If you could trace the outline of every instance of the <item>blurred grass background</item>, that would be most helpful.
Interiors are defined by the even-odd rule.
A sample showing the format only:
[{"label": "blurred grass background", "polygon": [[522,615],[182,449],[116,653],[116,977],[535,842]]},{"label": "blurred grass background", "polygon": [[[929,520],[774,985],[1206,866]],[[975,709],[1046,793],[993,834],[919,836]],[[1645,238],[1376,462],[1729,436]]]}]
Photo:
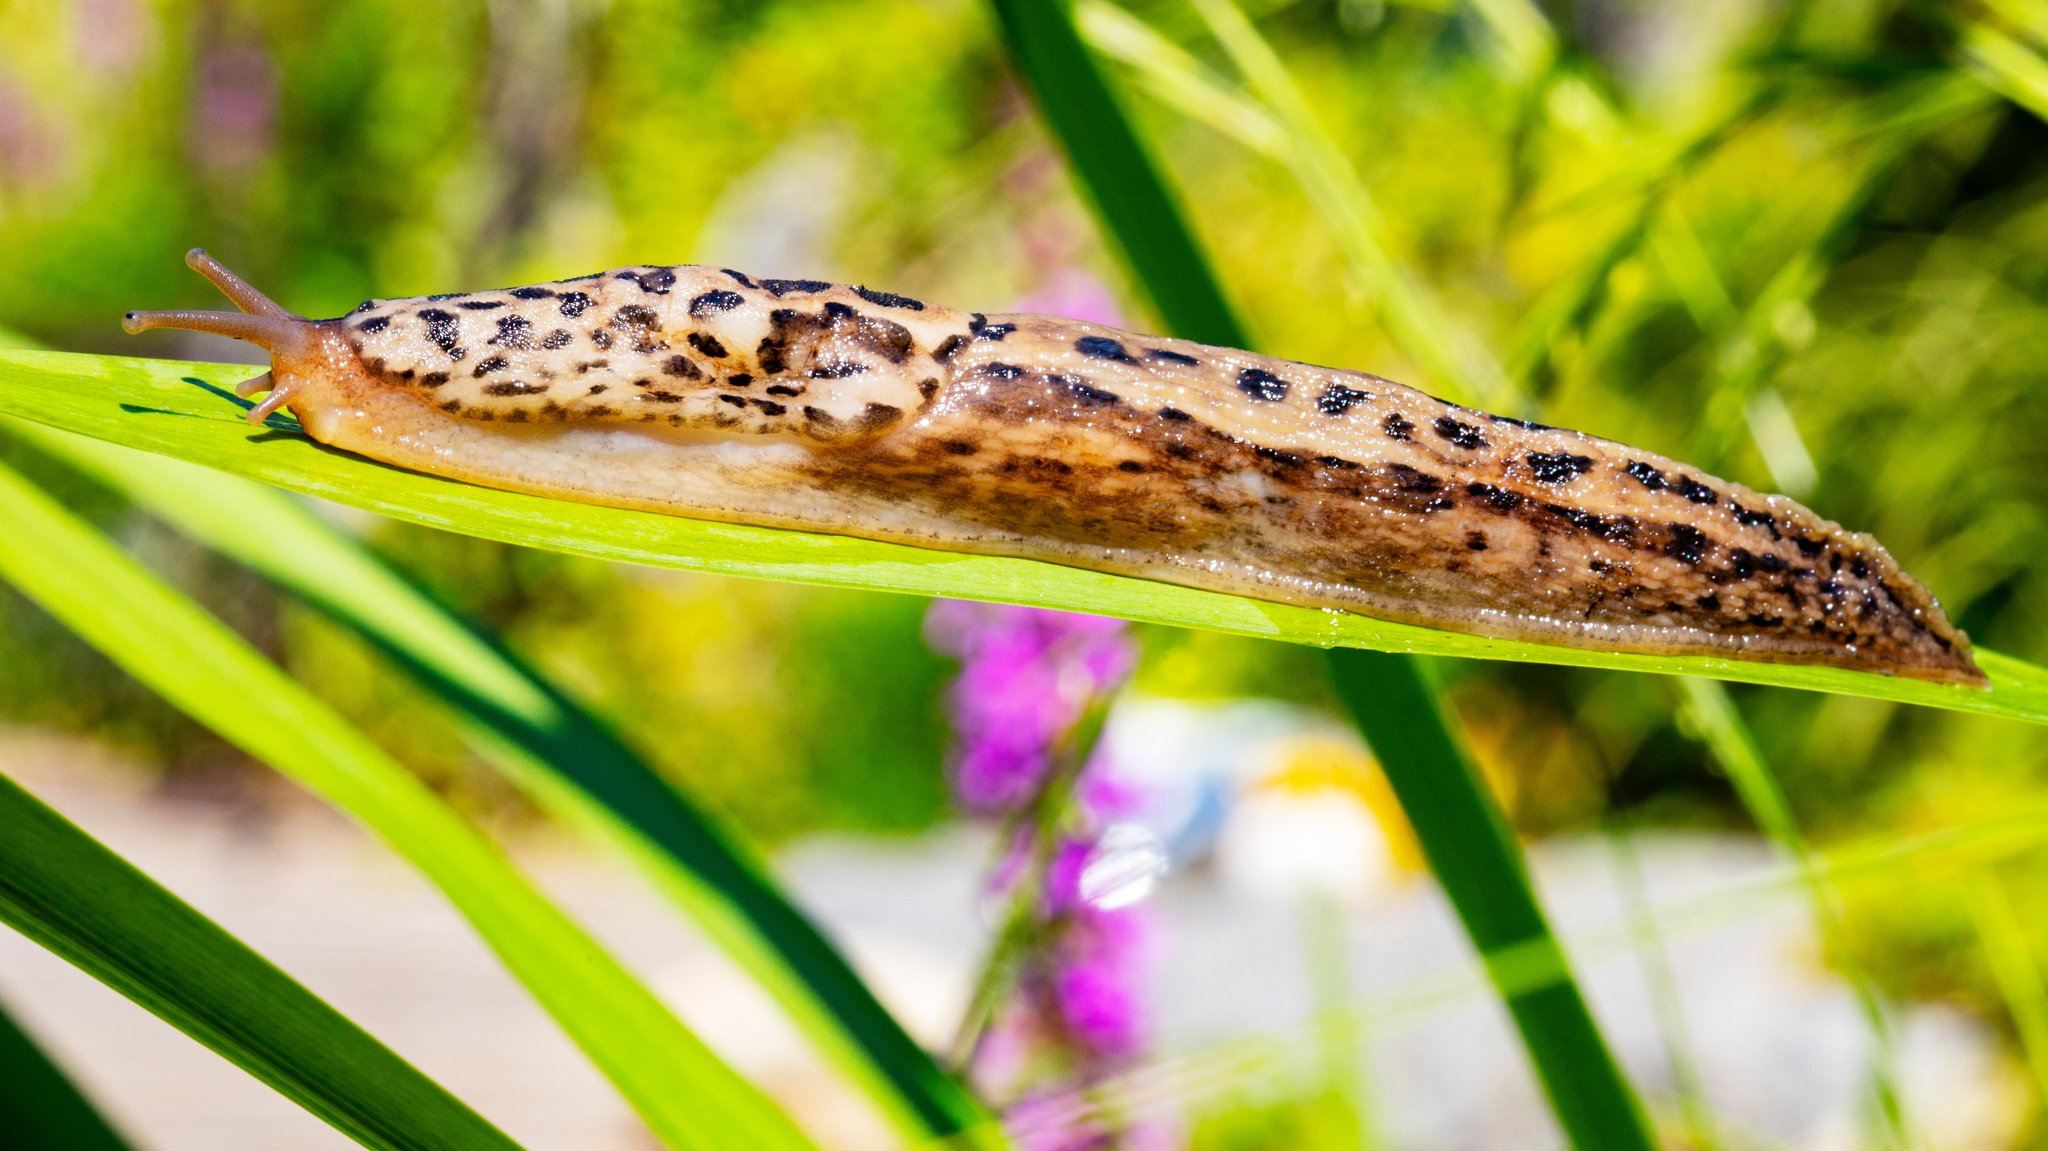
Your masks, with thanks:
[{"label": "blurred grass background", "polygon": [[[1150,0],[1122,8],[1157,33],[1116,50],[1137,113],[1265,349],[1453,392],[1440,366],[1403,358],[1418,299],[1447,323],[1469,383],[1563,423],[1693,460],[1736,481],[1788,493],[1885,542],[1985,646],[2047,660],[2048,196],[2048,15],[2022,1],[1472,4],[1304,0],[1249,8],[1356,184],[1315,195],[1192,5]],[[0,1],[0,325],[70,350],[169,355],[118,334],[123,309],[213,304],[178,254],[201,243],[295,311],[338,315],[360,300],[549,279],[625,262],[717,262],[762,274],[858,280],[986,311],[1093,278],[1142,316],[1006,68],[990,17],[968,0],[280,4]],[[363,519],[370,544],[588,701],[693,792],[769,843],[815,829],[914,831],[944,817],[937,696],[945,667],[921,642],[919,601],[622,569]],[[1521,831],[1538,836],[1609,826],[1749,827],[1743,805],[1664,679],[1464,662],[1448,665],[1452,700]],[[1930,830],[2002,813],[2040,794],[2048,753],[2029,728],[1860,700],[1731,688],[1799,823],[1816,842]],[[469,760],[458,735],[348,634],[94,489],[7,445],[5,452],[229,621],[384,746],[475,809],[521,818],[512,795]],[[233,785],[237,755],[123,676],[11,591],[0,591],[0,720],[95,732],[141,754],[180,786]],[[2001,994],[1960,887],[1932,882],[1852,900],[1830,947],[1890,993],[1955,1000],[2004,1025]],[[1328,702],[1314,652],[1224,637],[1153,630],[1139,686],[1161,694]],[[2048,879],[2040,853],[2005,863],[1999,877],[2023,908]],[[1360,264],[1360,244],[1377,245],[1408,288]],[[2020,915],[2025,945],[2048,955],[2048,922]],[[1330,227],[1330,203],[1355,212],[1351,242]]]}]

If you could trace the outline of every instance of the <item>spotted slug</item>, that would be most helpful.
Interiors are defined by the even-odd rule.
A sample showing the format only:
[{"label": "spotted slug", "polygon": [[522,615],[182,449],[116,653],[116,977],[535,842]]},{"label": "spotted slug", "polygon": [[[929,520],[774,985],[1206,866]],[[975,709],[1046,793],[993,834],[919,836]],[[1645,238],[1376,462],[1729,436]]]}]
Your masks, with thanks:
[{"label": "spotted slug", "polygon": [[504,489],[665,513],[854,535],[960,551],[1015,556],[1489,636],[1621,651],[1725,655],[1981,685],[1968,640],[1872,537],[1847,531],[1785,496],[1764,495],[1651,453],[1578,432],[1477,412],[1378,377],[1044,316],[966,313],[862,286],[755,277],[715,266],[632,267],[506,290],[366,302],[344,317],[316,321],[295,317],[198,250],[187,258],[243,311],[129,312],[126,329],[179,328],[241,338],[270,352],[272,371],[241,386],[243,396],[269,391],[250,420],[287,407],[313,439],[393,465]]}]

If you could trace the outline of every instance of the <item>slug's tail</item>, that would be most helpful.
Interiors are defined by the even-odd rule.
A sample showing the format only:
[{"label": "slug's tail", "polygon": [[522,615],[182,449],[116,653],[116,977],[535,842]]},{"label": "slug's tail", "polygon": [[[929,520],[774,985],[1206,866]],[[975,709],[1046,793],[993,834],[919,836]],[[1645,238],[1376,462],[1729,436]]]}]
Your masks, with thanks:
[{"label": "slug's tail", "polygon": [[[131,311],[125,314],[122,327],[131,334],[161,328],[195,331],[246,341],[265,349],[276,360],[307,357],[315,353],[316,339],[312,322],[293,315],[197,247],[187,253],[186,263],[213,283],[242,310],[238,312],[186,310],[164,311]],[[271,394],[248,414],[250,423],[260,423],[288,400],[290,388],[277,386],[275,373],[266,373],[239,385],[236,392],[245,396],[267,390]]]}]

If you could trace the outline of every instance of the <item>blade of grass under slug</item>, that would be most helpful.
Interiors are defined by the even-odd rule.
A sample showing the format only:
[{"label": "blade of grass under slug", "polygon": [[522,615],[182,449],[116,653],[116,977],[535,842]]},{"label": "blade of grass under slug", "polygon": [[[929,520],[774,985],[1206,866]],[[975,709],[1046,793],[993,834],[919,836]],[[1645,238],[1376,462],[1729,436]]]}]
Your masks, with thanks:
[{"label": "blade of grass under slug", "polygon": [[451,614],[413,584],[284,493],[205,468],[1,417],[0,428],[85,471],[193,538],[243,563],[369,641],[473,726],[484,756],[547,808],[618,846],[766,989],[816,1044],[914,1139],[936,1136],[995,1141],[1001,1136],[972,1094],[906,1033],[818,928],[777,889],[764,866],[712,817],[663,780],[607,727],[488,635]]},{"label": "blade of grass under slug", "polygon": [[[202,1043],[363,1146],[383,1151],[519,1151],[517,1144],[356,1025],[225,931],[4,776],[0,774],[0,920]],[[122,1151],[127,1145],[92,1114],[59,1115],[67,1086],[40,1071],[17,1049],[0,1055],[0,1142],[12,1151]],[[0,1049],[19,1038],[0,1021]],[[0,491],[18,482],[0,477]]]},{"label": "blade of grass under slug", "polygon": [[712,1151],[735,1146],[807,1151],[811,1143],[766,1096],[731,1070],[594,940],[529,884],[499,851],[413,776],[197,605],[149,572],[9,468],[0,472],[0,574],[130,674],[252,756],[283,772],[363,824],[438,886],[516,977],[595,1063],[672,1151]]},{"label": "blade of grass under slug", "polygon": [[[1428,863],[1484,961],[1523,1038],[1535,1070],[1569,1141],[1582,1150],[1654,1147],[1647,1120],[1602,1037],[1571,974],[1569,964],[1538,903],[1512,830],[1470,761],[1452,737],[1436,697],[1414,660],[1382,653],[1339,649],[1327,653],[1338,698],[1363,732],[1411,824]],[[1513,990],[1492,967],[1495,950],[1521,947],[1556,965],[1553,979],[1534,989]]]},{"label": "blade of grass under slug", "polygon": [[63,1071],[0,1005],[0,1128],[9,1133],[11,1151],[130,1151],[130,1146]]},{"label": "blade of grass under slug", "polygon": [[2048,1103],[2048,990],[2030,946],[2027,931],[1996,873],[1983,870],[1963,880],[1976,928],[1995,981],[2018,1034],[2019,1042],[2034,1080],[2037,1106]]},{"label": "blade of grass under slug", "polygon": [[[1459,752],[1414,661],[1398,655],[1341,650],[1330,653],[1333,678],[1382,762],[1432,864],[1479,951],[1541,938],[1554,946],[1503,818]],[[1507,1000],[1560,1124],[1575,1147],[1648,1150],[1652,1145],[1643,1115],[1573,984],[1568,977],[1542,990]],[[1085,185],[1113,184],[1128,154],[1107,145],[1136,139],[1072,27],[1069,8],[1058,0],[994,0],[1020,69]],[[1193,243],[1168,247],[1122,242],[1136,280],[1161,304],[1162,314],[1206,317],[1216,326],[1174,331],[1185,338],[1245,347],[1220,283]],[[1155,177],[1131,185],[1120,201],[1096,201],[1103,229],[1112,236],[1138,234],[1179,211]]]},{"label": "blade of grass under slug", "polygon": [[[1751,818],[1800,874],[1818,931],[1825,942],[1838,943],[1843,933],[1842,912],[1837,895],[1816,867],[1812,852],[1775,777],[1723,687],[1708,681],[1684,677],[1678,680],[1693,727],[1730,780]],[[1888,1010],[1875,984],[1846,957],[1843,975],[1855,995],[1873,1043],[1870,1072],[1876,1105],[1894,1144],[1905,1148],[1920,1145],[1906,1114],[1898,1080],[1897,1045]]]}]

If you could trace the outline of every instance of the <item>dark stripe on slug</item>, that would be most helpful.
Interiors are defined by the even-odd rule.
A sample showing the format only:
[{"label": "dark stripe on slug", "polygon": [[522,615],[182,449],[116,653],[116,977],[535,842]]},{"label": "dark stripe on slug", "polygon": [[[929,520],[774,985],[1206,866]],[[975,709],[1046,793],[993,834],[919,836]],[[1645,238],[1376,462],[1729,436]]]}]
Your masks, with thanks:
[{"label": "dark stripe on slug", "polygon": [[967,341],[968,337],[957,333],[945,339],[933,352],[933,358],[943,363],[948,361]]},{"label": "dark stripe on slug", "polygon": [[537,394],[546,392],[548,388],[544,385],[529,384],[518,381],[504,381],[487,385],[483,389],[485,394],[493,396],[520,396]]},{"label": "dark stripe on slug", "polygon": [[1689,476],[1681,476],[1675,486],[1677,492],[1689,501],[1696,504],[1711,505],[1718,501],[1718,493],[1713,489]]},{"label": "dark stripe on slug", "polygon": [[537,286],[531,286],[512,289],[509,294],[518,299],[527,300],[550,298],[556,294],[550,289]]},{"label": "dark stripe on slug", "polygon": [[1530,452],[1524,457],[1538,481],[1550,484],[1563,484],[1590,470],[1592,463],[1590,457],[1563,452],[1549,453]]},{"label": "dark stripe on slug", "polygon": [[715,289],[701,294],[691,300],[688,307],[689,314],[693,316],[701,316],[730,310],[744,303],[744,297],[735,292],[721,289]]},{"label": "dark stripe on slug", "polygon": [[1439,437],[1462,449],[1471,450],[1487,447],[1488,442],[1476,426],[1448,417],[1439,417],[1433,421],[1432,428]]},{"label": "dark stripe on slug", "polygon": [[1187,366],[1199,366],[1200,361],[1195,357],[1166,349],[1152,348],[1146,351],[1146,357],[1155,360]]},{"label": "dark stripe on slug", "polygon": [[859,297],[877,306],[898,308],[914,311],[922,311],[925,307],[923,302],[914,298],[893,293],[875,290],[862,286],[855,286],[854,291]]},{"label": "dark stripe on slug", "polygon": [[1656,491],[1664,490],[1668,485],[1667,477],[1656,467],[1640,461],[1629,461],[1625,472],[1649,490]]},{"label": "dark stripe on slug", "polygon": [[763,279],[759,282],[761,288],[767,290],[778,299],[791,292],[801,292],[814,293],[829,290],[832,286],[829,282],[816,280]]},{"label": "dark stripe on slug", "polygon": [[498,309],[506,306],[503,301],[480,300],[466,300],[459,302],[456,306],[463,309],[477,311]]},{"label": "dark stripe on slug", "polygon": [[508,366],[509,362],[506,356],[500,355],[493,355],[478,363],[473,370],[473,377],[478,378],[502,370]]},{"label": "dark stripe on slug", "polygon": [[982,366],[980,370],[982,374],[998,379],[1007,380],[1013,380],[1019,378],[1025,374],[1025,369],[1016,365],[998,362],[992,362]]},{"label": "dark stripe on slug", "polygon": [[1080,377],[1068,375],[1050,377],[1050,382],[1060,385],[1071,395],[1087,403],[1103,405],[1113,405],[1121,402],[1121,397],[1113,392],[1092,386],[1088,381]]},{"label": "dark stripe on slug", "polygon": [[728,268],[721,268],[721,272],[748,289],[757,289],[758,285],[746,275],[738,271]]}]

